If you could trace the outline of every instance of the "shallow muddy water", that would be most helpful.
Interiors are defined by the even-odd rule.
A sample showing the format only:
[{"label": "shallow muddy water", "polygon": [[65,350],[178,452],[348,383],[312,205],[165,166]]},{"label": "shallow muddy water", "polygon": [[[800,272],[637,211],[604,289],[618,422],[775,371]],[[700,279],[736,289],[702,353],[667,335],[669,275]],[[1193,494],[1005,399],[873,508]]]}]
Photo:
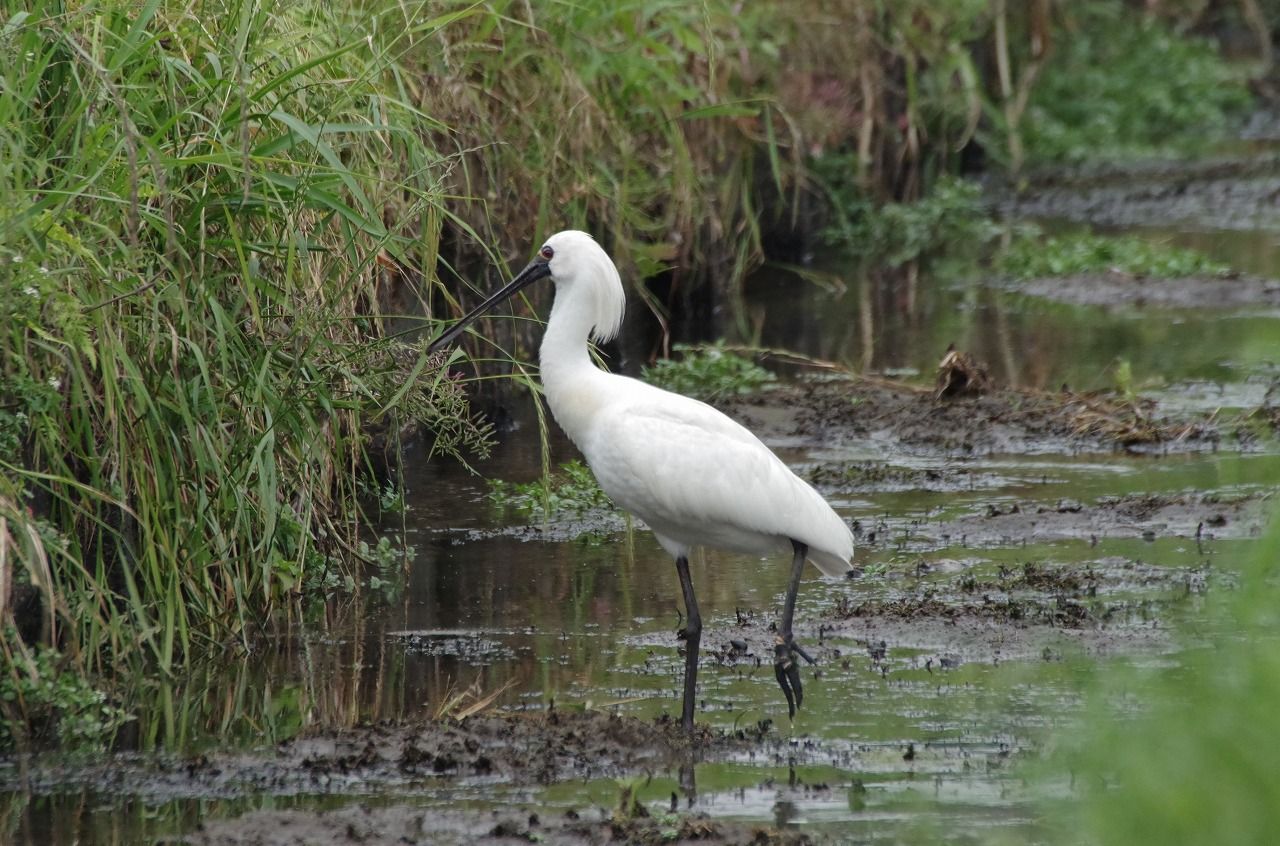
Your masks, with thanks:
[{"label": "shallow muddy water", "polygon": [[[1028,448],[963,451],[894,434],[894,426],[831,433],[804,421],[844,395],[840,384],[785,389],[733,406],[781,456],[815,481],[858,532],[855,579],[805,579],[796,615],[798,637],[820,661],[805,671],[805,707],[791,724],[770,665],[771,632],[787,577],[787,563],[709,552],[692,567],[705,625],[698,720],[746,740],[710,746],[687,758],[592,768],[589,762],[540,778],[465,768],[418,769],[336,757],[304,745],[319,730],[427,719],[468,686],[500,694],[499,707],[531,713],[597,711],[651,719],[678,710],[680,598],[673,566],[649,534],[608,512],[543,519],[493,505],[485,479],[411,451],[405,464],[406,510],[389,520],[415,550],[407,571],[358,596],[314,605],[251,655],[201,665],[178,684],[155,683],[139,693],[125,751],[106,762],[41,758],[0,763],[7,834],[16,842],[131,842],[172,835],[279,842],[227,822],[242,815],[267,830],[296,811],[344,814],[357,802],[370,815],[407,814],[438,842],[500,841],[486,813],[519,806],[547,818],[608,816],[626,789],[657,814],[674,806],[718,819],[770,824],[862,843],[923,831],[930,839],[1034,841],[1039,833],[1034,796],[1018,766],[1038,756],[1046,731],[1074,719],[1088,665],[1097,661],[1173,662],[1186,643],[1172,630],[1199,621],[1204,594],[1229,588],[1280,479],[1280,454],[1265,441],[1191,440],[1140,453],[1106,449],[1068,434],[1008,440]],[[976,281],[843,276],[828,266],[844,291],[823,290],[775,269],[749,284],[741,340],[927,383],[948,342],[987,362],[997,383],[1024,388],[1090,390],[1115,386],[1119,363],[1126,361],[1134,392],[1155,398],[1160,414],[1215,414],[1220,423],[1262,402],[1280,366],[1280,312],[1267,308],[1193,309],[1072,305]],[[481,473],[515,482],[538,478],[542,462],[536,419],[526,399],[511,401],[512,426]],[[1148,232],[1234,258],[1236,235],[1164,228]],[[1263,229],[1246,271],[1278,275],[1276,233]],[[869,418],[887,409],[851,385],[845,405]],[[563,438],[552,432],[551,463],[575,457]],[[804,381],[806,370],[788,367],[787,378]]]}]

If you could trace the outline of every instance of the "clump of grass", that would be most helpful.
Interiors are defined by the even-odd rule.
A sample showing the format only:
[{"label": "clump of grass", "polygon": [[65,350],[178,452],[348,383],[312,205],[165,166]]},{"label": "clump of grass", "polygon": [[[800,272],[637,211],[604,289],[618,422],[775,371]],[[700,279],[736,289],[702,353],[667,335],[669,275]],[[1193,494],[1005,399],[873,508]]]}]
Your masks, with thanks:
[{"label": "clump of grass", "polygon": [[680,359],[663,359],[643,369],[642,378],[654,385],[678,393],[708,401],[756,392],[777,380],[774,374],[756,364],[749,358],[728,349],[721,343],[703,346],[677,344],[674,349],[682,354]]},{"label": "clump of grass", "polygon": [[501,508],[512,508],[527,515],[540,512],[548,517],[558,514],[580,514],[597,510],[613,510],[614,504],[599,487],[590,469],[577,459],[561,464],[558,472],[527,483],[512,483],[497,479],[489,480],[488,500]]},{"label": "clump of grass", "polygon": [[915,201],[878,204],[852,181],[853,171],[847,156],[831,155],[815,161],[813,167],[827,189],[831,218],[822,232],[823,240],[848,255],[897,267],[944,253],[950,257],[976,259],[981,249],[999,230],[987,210],[980,187],[975,183],[950,177],[940,178],[923,197]]},{"label": "clump of grass", "polygon": [[1053,236],[1042,236],[1037,232],[1026,232],[1015,238],[1009,248],[997,257],[995,265],[998,272],[1016,279],[1029,279],[1092,273],[1115,272],[1147,277],[1174,278],[1201,275],[1222,275],[1231,271],[1227,265],[1217,262],[1200,252],[1133,236],[1107,236],[1084,232]]},{"label": "clump of grass", "polygon": [[1043,161],[1082,161],[1107,156],[1132,156],[1192,149],[1223,135],[1231,120],[1251,103],[1245,74],[1225,62],[1212,42],[1175,31],[1169,21],[1136,11],[1118,0],[1094,0],[1071,5],[1051,54],[1031,93],[1023,126],[1028,158]]},{"label": "clump of grass", "polygon": [[0,749],[28,748],[32,745],[54,743],[69,750],[102,750],[108,745],[118,729],[131,719],[130,715],[110,700],[108,694],[74,671],[64,657],[51,647],[39,646],[32,650],[9,651],[8,647],[21,641],[16,631],[6,631],[3,640],[5,649],[0,660],[0,714]]}]

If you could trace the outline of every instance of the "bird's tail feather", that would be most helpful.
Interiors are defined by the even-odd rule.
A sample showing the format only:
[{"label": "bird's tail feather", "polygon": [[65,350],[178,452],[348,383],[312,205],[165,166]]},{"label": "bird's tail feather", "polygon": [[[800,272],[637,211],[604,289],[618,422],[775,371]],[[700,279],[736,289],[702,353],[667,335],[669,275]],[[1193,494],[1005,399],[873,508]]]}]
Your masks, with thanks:
[{"label": "bird's tail feather", "polygon": [[820,569],[824,575],[831,577],[842,577],[852,568],[849,560],[822,550],[810,548],[807,553],[807,559]]}]

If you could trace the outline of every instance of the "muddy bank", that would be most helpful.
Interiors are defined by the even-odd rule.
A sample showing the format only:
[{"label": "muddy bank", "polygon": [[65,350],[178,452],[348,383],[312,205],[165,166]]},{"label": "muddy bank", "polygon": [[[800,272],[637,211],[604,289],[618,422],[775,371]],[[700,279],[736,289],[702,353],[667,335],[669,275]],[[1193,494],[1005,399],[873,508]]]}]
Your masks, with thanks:
[{"label": "muddy bank", "polygon": [[[998,663],[1008,660],[1049,660],[1065,653],[1110,654],[1122,649],[1127,653],[1171,650],[1175,644],[1169,629],[1168,610],[1219,585],[1232,582],[1229,576],[1214,573],[1207,567],[1166,567],[1113,556],[1082,566],[1026,562],[1017,566],[1001,566],[995,573],[977,573],[943,562],[939,568],[921,561],[916,576],[870,597],[843,596],[820,623],[826,637],[851,638],[864,645],[873,665],[881,670],[923,668],[930,672],[954,669],[963,662]],[[895,649],[912,650],[908,664],[895,666],[891,661]]]},{"label": "muddy bank", "polygon": [[1092,544],[1107,538],[1141,538],[1151,541],[1169,536],[1200,541],[1259,536],[1268,516],[1269,491],[1227,496],[1218,494],[1132,495],[1104,498],[1090,505],[1066,498],[1053,503],[1017,502],[988,505],[982,513],[940,523],[916,523],[912,533],[941,542],[985,546],[1070,539],[1088,539]]},{"label": "muddy bank", "polygon": [[936,518],[922,513],[887,514],[874,519],[854,521],[856,546],[865,551],[889,550],[912,554],[1017,547],[1060,541],[1085,541],[1092,547],[1108,539],[1139,539],[1151,542],[1171,538],[1201,543],[1217,540],[1254,538],[1260,535],[1271,512],[1272,490],[1257,488],[1226,493],[1137,494],[1103,497],[1089,504],[1071,498],[1006,500],[980,506],[971,512]]},{"label": "muddy bank", "polygon": [[[796,618],[796,638],[816,660],[815,677],[838,677],[873,672],[886,679],[915,671],[944,672],[966,663],[997,664],[1008,660],[1037,661],[1070,653],[1103,654],[1169,651],[1177,645],[1171,634],[1171,610],[1212,589],[1231,586],[1232,578],[1207,566],[1171,567],[1118,556],[1102,556],[1085,566],[1034,561],[994,568],[974,566],[974,561],[960,558],[920,559],[902,569],[872,573],[856,566],[844,591],[825,585],[829,601],[821,614]],[[764,679],[771,675],[776,615],[772,609],[739,609],[735,619],[705,622],[703,666]],[[633,636],[627,641],[656,650],[676,648],[675,634],[668,636]],[[814,583],[809,589],[820,592],[824,587]]]},{"label": "muddy bank", "polygon": [[841,377],[787,386],[736,401],[725,409],[766,440],[771,437],[806,446],[871,445],[888,453],[969,457],[1003,453],[1030,455],[1111,452],[1120,449],[1169,452],[1211,449],[1221,443],[1223,433],[1208,417],[1159,417],[1152,402],[1065,390],[1056,394],[997,388],[981,396],[938,400],[934,390],[869,378]]},{"label": "muddy bank", "polygon": [[1010,284],[1010,288],[1024,294],[1076,305],[1112,307],[1139,307],[1193,309],[1243,309],[1280,307],[1280,281],[1245,275],[1188,277],[1182,278],[1149,278],[1115,271],[1111,272],[1029,280]]},{"label": "muddy bank", "polygon": [[465,812],[401,805],[385,807],[362,805],[316,813],[293,811],[258,811],[233,819],[213,821],[185,839],[192,846],[308,846],[319,843],[360,843],[368,846],[418,844],[482,844],[544,843],[559,846],[593,846],[610,843],[644,846],[662,844],[756,844],[760,846],[801,846],[815,842],[805,834],[762,826],[711,820],[704,817],[615,818],[598,811],[545,817],[532,810],[515,814],[507,812]]},{"label": "muddy bank", "polygon": [[1110,227],[1188,226],[1206,229],[1250,230],[1280,228],[1280,157],[1272,155],[1264,157],[1228,158],[1200,161],[1156,161],[1110,164],[1061,169],[1033,176],[1029,189],[998,202],[1001,212],[1011,218],[1057,218]]},{"label": "muddy bank", "polygon": [[723,758],[758,745],[767,737],[768,725],[729,735],[700,726],[691,739],[670,719],[647,720],[596,711],[553,710],[536,713],[489,713],[460,720],[378,725],[310,733],[267,750],[177,758],[120,756],[110,762],[42,765],[41,761],[9,762],[0,771],[0,790],[46,793],[78,789],[108,795],[126,795],[150,803],[252,797],[370,796],[379,798],[327,810],[254,810],[240,816],[206,820],[173,841],[194,844],[260,844],[267,846],[325,843],[398,844],[614,843],[807,844],[808,835],[763,826],[713,820],[681,811],[686,799],[672,792],[670,812],[659,813],[628,797],[626,782],[620,780],[615,807],[548,808],[519,800],[502,802],[501,809],[414,804],[413,796],[430,795],[444,785],[467,786],[481,795],[497,786],[532,786],[676,771],[708,756]]},{"label": "muddy bank", "polygon": [[[1211,542],[1256,537],[1265,525],[1271,496],[1266,490],[1229,496],[1214,494],[1135,495],[1103,498],[1089,505],[1068,498],[1049,503],[1030,501],[993,504],[978,513],[933,522],[905,516],[855,525],[859,555],[843,591],[825,587],[831,605],[820,617],[797,618],[797,637],[820,663],[820,674],[860,673],[870,669],[883,675],[922,669],[941,672],[968,663],[998,664],[1010,660],[1039,660],[1068,653],[1107,654],[1174,650],[1171,612],[1211,589],[1232,587],[1233,578],[1208,564]],[[1045,542],[1077,541],[1092,546],[1116,538],[1156,541],[1163,538],[1183,538],[1206,557],[1195,566],[1174,566],[1104,553],[1085,565],[1026,560],[1014,565],[984,565],[984,549],[1021,548]],[[704,629],[704,662],[763,677],[771,671],[775,609],[739,609],[733,620],[711,620]],[[857,563],[882,551],[913,557],[889,569]],[[674,648],[676,636],[628,638],[638,646]],[[910,658],[894,660],[907,649]]]},{"label": "muddy bank", "polygon": [[560,846],[597,846],[610,843],[644,846],[663,844],[734,844],[738,846],[800,846],[814,842],[809,836],[795,831],[781,831],[770,827],[675,815],[627,818],[596,810],[541,815],[536,808],[513,812],[426,809],[410,805],[380,806],[359,805],[321,812],[281,811],[256,811],[237,818],[211,821],[184,840],[192,846],[308,846],[323,843],[357,843],[366,846],[421,844],[497,846],[501,844],[538,843]]},{"label": "muddy bank", "polygon": [[73,787],[145,797],[156,802],[180,798],[236,797],[251,794],[347,794],[406,787],[435,779],[467,779],[487,783],[539,784],[620,776],[648,768],[668,767],[692,752],[724,751],[745,740],[714,733],[704,727],[691,740],[667,717],[652,722],[596,711],[553,710],[539,713],[491,713],[462,719],[315,731],[269,749],[242,753],[213,753],[185,758],[126,756],[96,764],[52,764],[11,760],[0,766],[0,789],[45,792]]}]

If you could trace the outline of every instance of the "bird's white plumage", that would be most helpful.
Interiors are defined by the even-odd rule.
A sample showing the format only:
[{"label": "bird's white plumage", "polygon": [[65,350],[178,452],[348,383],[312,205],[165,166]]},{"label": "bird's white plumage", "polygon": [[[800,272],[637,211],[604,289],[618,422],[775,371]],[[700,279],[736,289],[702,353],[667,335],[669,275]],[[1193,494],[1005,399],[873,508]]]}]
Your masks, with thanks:
[{"label": "bird's white plumage", "polygon": [[582,451],[603,489],[617,504],[649,524],[666,550],[678,558],[697,545],[761,555],[790,550],[792,539],[808,546],[808,559],[830,576],[846,573],[853,550],[852,532],[817,492],[798,477],[748,430],[705,403],[599,370],[587,354],[587,334],[607,334],[618,325],[625,300],[615,266],[601,248],[583,232],[561,232],[545,242],[555,252],[549,268],[558,290],[540,355],[544,387],[554,417]]}]

